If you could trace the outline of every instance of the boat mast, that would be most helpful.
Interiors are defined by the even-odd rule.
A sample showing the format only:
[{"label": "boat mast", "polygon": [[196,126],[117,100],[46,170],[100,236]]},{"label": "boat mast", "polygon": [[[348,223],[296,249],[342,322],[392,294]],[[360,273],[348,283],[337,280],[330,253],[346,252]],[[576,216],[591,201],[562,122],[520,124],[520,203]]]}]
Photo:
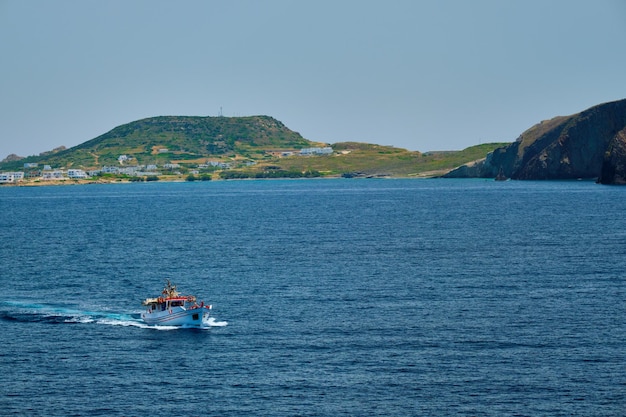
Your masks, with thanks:
[{"label": "boat mast", "polygon": [[163,295],[167,298],[174,298],[178,296],[178,293],[175,286],[172,285],[169,279],[166,280],[166,285],[162,292]]}]

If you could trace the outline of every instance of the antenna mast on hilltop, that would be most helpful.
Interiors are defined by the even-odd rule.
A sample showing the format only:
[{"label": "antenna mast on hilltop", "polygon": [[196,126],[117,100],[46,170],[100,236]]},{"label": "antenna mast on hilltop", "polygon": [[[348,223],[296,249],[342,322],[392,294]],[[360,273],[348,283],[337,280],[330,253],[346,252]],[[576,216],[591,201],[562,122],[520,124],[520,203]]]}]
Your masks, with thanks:
[{"label": "antenna mast on hilltop", "polygon": [[223,117],[222,108],[222,106],[220,106],[219,117]]}]

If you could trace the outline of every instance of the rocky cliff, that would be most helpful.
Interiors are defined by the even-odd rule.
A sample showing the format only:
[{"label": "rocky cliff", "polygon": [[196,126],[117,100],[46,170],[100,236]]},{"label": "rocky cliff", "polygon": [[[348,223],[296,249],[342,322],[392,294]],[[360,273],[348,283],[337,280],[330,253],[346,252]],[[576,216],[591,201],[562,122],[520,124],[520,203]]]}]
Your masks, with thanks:
[{"label": "rocky cliff", "polygon": [[618,101],[601,104],[574,115],[557,117],[537,124],[526,131],[514,142],[507,146],[497,149],[472,165],[464,165],[448,173],[445,177],[455,178],[464,177],[495,177],[501,170],[508,178],[533,180],[544,179],[598,178],[599,182],[608,183],[626,181],[626,99]]},{"label": "rocky cliff", "polygon": [[605,184],[611,184],[626,185],[626,129],[622,129],[612,140],[605,154],[598,182]]}]

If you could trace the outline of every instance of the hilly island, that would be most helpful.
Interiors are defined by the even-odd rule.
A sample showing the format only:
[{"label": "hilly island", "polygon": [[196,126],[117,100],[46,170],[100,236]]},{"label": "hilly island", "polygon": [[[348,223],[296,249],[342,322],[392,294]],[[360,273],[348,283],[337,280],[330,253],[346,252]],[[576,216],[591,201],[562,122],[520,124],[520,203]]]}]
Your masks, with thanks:
[{"label": "hilly island", "polygon": [[[67,180],[67,173],[83,173],[93,181],[209,179],[330,177],[411,177],[492,178],[499,176],[520,180],[592,178],[603,184],[626,184],[626,99],[598,105],[571,116],[559,116],[538,123],[524,132],[514,141],[476,145],[460,151],[417,152],[389,146],[355,142],[322,143],[308,140],[270,116],[230,117],[162,116],[143,119],[119,126],[100,136],[68,149],[61,147],[39,155],[23,158],[12,154],[0,162],[0,171],[18,176],[2,175],[0,182],[38,182],[44,178],[55,180]],[[83,178],[81,174],[68,177],[76,179]]]},{"label": "hilly island", "polygon": [[160,116],[136,121],[119,126],[104,134],[74,147],[66,149],[62,147],[39,155],[22,158],[11,155],[0,163],[0,171],[22,170],[25,165],[31,168],[37,176],[44,166],[52,170],[83,170],[102,177],[117,177],[142,175],[149,171],[158,172],[158,179],[197,176],[226,179],[241,178],[320,177],[382,177],[386,176],[399,177],[440,175],[464,163],[478,159],[503,144],[484,144],[457,151],[423,153],[387,146],[354,142],[343,142],[331,144],[310,141],[288,128],[281,122],[269,116],[223,117]]}]

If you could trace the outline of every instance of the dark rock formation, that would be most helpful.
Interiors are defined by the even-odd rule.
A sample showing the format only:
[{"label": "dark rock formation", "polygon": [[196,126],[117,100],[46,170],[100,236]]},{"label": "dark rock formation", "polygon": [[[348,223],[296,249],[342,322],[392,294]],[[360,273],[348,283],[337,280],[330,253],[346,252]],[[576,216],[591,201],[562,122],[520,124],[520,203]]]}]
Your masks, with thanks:
[{"label": "dark rock formation", "polygon": [[617,134],[610,143],[608,148],[605,153],[598,182],[604,184],[626,185],[626,128]]},{"label": "dark rock formation", "polygon": [[607,153],[619,152],[623,148],[617,144],[611,147],[619,133],[626,129],[626,99],[599,105],[572,116],[558,117],[547,121],[543,121],[524,132],[517,141],[505,147],[496,149],[483,160],[476,163],[472,166],[462,166],[445,175],[450,178],[469,177],[478,177],[493,178],[500,172],[512,179],[525,179],[529,180],[552,179],[600,178],[603,163],[616,167],[617,171],[626,164],[625,156],[617,155],[607,163]]}]

